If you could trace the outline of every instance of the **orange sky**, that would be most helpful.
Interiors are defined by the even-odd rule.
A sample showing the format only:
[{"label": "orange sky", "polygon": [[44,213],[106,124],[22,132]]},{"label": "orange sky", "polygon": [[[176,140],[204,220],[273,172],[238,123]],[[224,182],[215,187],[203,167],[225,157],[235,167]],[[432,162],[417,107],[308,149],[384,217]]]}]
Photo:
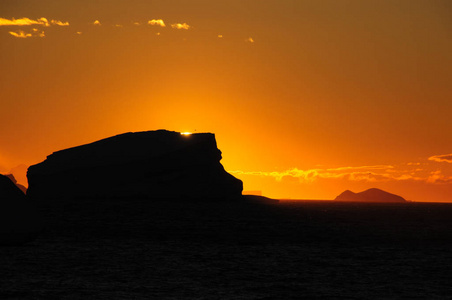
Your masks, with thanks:
[{"label": "orange sky", "polygon": [[23,166],[38,163],[52,152],[125,132],[161,129],[181,131],[214,132],[227,170],[244,181],[245,190],[262,191],[263,195],[278,198],[332,199],[347,188],[357,192],[375,186],[415,201],[452,201],[452,17],[451,1],[319,0],[192,1],[176,0],[98,0],[40,1],[2,0],[0,4],[0,173],[14,171],[23,183]]}]

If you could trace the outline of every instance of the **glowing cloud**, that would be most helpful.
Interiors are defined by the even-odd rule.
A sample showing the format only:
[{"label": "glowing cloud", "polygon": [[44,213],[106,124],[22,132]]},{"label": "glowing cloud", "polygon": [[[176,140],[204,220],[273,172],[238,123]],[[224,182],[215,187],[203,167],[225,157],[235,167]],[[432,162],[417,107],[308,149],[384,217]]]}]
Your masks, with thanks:
[{"label": "glowing cloud", "polygon": [[317,178],[319,177],[319,170],[315,169],[311,170],[299,170],[297,167],[292,169],[280,172],[275,171],[271,172],[259,171],[228,171],[229,173],[241,175],[248,175],[261,176],[272,177],[276,179],[277,181],[281,181],[286,176],[297,178],[301,181],[309,182],[313,182]]},{"label": "glowing cloud", "polygon": [[163,27],[166,27],[166,25],[162,19],[153,19],[149,21],[148,22],[149,25],[153,25],[153,26],[155,25]]},{"label": "glowing cloud", "polygon": [[192,27],[186,23],[177,23],[175,24],[171,24],[171,27],[177,29],[183,29],[187,30]]},{"label": "glowing cloud", "polygon": [[428,183],[445,184],[451,184],[452,182],[452,176],[444,176],[440,170],[436,170],[438,171],[431,172],[429,178],[428,176],[427,181]]},{"label": "glowing cloud", "polygon": [[219,34],[221,35],[216,36],[219,38],[223,38],[223,35]]},{"label": "glowing cloud", "polygon": [[101,24],[99,20],[96,20],[91,24],[95,25],[100,26]]},{"label": "glowing cloud", "polygon": [[49,22],[47,18],[42,17],[35,20],[27,18],[14,19],[14,18],[10,20],[4,18],[0,18],[0,26],[22,26],[39,25],[43,26],[48,27],[51,25],[64,26],[69,26],[69,22],[64,22],[57,20],[52,20]]},{"label": "glowing cloud", "polygon": [[48,20],[45,18],[40,18],[36,20],[34,20],[27,18],[14,19],[10,20],[8,19],[0,18],[0,26],[20,26],[39,25],[50,26]]},{"label": "glowing cloud", "polygon": [[9,34],[13,35],[14,37],[21,38],[26,38],[34,36],[30,33],[25,33],[24,31],[20,30],[17,32],[9,31]]},{"label": "glowing cloud", "polygon": [[27,18],[14,19],[14,17],[12,20],[1,18],[0,19],[0,26],[25,26],[42,24],[43,23],[37,20],[34,20]]},{"label": "glowing cloud", "polygon": [[39,23],[40,24],[46,27],[49,27],[50,25],[47,19],[43,17],[38,19]]},{"label": "glowing cloud", "polygon": [[246,42],[253,43],[254,43],[254,39],[252,37],[248,37],[250,38],[246,39]]},{"label": "glowing cloud", "polygon": [[44,31],[40,31],[37,29],[33,28],[32,31],[34,32],[30,33],[27,33],[21,30],[20,30],[16,32],[13,31],[9,31],[9,35],[10,34],[15,37],[20,38],[39,37],[45,37],[45,33]]},{"label": "glowing cloud", "polygon": [[69,26],[69,22],[64,22],[57,20],[51,20],[51,22],[53,25],[64,26]]},{"label": "glowing cloud", "polygon": [[422,169],[408,170],[397,170],[394,166],[388,165],[377,165],[373,166],[369,166],[347,167],[320,169],[301,170],[296,168],[284,171],[265,172],[261,171],[229,171],[230,173],[240,175],[249,175],[271,177],[275,178],[275,180],[280,181],[285,177],[291,177],[299,179],[302,183],[310,183],[320,179],[340,179],[352,181],[380,182],[395,181],[407,181],[405,180],[422,181],[432,183],[442,183],[452,181],[452,177],[442,176],[442,175],[438,177],[438,174],[429,174],[426,176],[421,176],[417,173],[424,171]]},{"label": "glowing cloud", "polygon": [[375,165],[373,166],[364,166],[352,167],[348,167],[330,168],[325,170],[330,171],[336,171],[353,170],[360,170],[364,169],[369,170],[385,170],[392,169],[395,167],[391,165]]},{"label": "glowing cloud", "polygon": [[437,155],[429,157],[428,160],[434,161],[437,162],[443,162],[452,163],[452,154],[446,154],[444,155]]}]

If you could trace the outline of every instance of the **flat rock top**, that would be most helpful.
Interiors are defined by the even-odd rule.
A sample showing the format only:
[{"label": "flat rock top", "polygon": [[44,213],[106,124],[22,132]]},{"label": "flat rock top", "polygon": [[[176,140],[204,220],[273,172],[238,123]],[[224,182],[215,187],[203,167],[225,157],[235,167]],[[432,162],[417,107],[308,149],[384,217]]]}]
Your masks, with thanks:
[{"label": "flat rock top", "polygon": [[135,161],[159,157],[166,154],[180,151],[184,149],[195,148],[202,155],[211,154],[215,156],[218,160],[221,159],[221,153],[216,144],[215,135],[211,133],[196,133],[188,135],[184,135],[178,132],[163,130],[156,130],[158,131],[131,132],[118,135],[107,138],[91,143],[62,150],[55,152],[47,157],[45,161],[32,167],[33,171],[38,171],[44,165],[55,170],[62,168],[67,169],[74,167],[78,168],[86,166],[98,166],[115,164],[121,162]]}]

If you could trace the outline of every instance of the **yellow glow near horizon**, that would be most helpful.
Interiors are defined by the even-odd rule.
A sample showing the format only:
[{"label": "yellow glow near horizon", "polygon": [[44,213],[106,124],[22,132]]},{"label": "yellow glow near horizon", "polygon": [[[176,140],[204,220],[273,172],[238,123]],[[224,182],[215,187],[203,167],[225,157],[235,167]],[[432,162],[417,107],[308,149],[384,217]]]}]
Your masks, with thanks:
[{"label": "yellow glow near horizon", "polygon": [[89,5],[76,5],[79,1],[59,1],[45,16],[41,1],[25,0],[0,11],[1,81],[0,93],[2,120],[5,125],[0,132],[0,172],[7,172],[19,164],[34,165],[53,152],[124,133],[160,129],[173,130],[189,142],[196,133],[209,132],[215,135],[224,168],[242,180],[246,191],[261,191],[262,195],[273,198],[312,199],[333,199],[345,190],[363,191],[369,188],[379,188],[414,201],[452,201],[452,100],[452,60],[451,17],[445,6],[451,1],[387,1],[322,1],[235,1],[208,1],[208,5],[193,5],[193,1],[110,1],[107,7],[103,1],[91,1]]}]

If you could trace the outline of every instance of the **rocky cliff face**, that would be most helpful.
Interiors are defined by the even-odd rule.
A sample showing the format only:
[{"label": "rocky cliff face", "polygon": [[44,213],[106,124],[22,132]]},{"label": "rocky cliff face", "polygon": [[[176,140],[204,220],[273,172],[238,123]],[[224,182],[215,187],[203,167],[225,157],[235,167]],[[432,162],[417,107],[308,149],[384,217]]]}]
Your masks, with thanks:
[{"label": "rocky cliff face", "polygon": [[363,202],[407,202],[403,197],[386,192],[377,188],[373,188],[359,193],[355,193],[351,191],[347,190],[345,191],[335,198],[335,200],[340,201]]},{"label": "rocky cliff face", "polygon": [[226,172],[220,162],[221,158],[221,152],[217,147],[214,134],[206,133],[183,135],[177,132],[160,130],[154,131],[121,134],[92,143],[56,152],[48,156],[46,160],[29,168],[27,174],[29,185],[27,196],[39,198],[96,197],[127,197],[134,196],[158,198],[198,198],[203,197],[224,198],[240,196],[243,188],[242,182]]}]

